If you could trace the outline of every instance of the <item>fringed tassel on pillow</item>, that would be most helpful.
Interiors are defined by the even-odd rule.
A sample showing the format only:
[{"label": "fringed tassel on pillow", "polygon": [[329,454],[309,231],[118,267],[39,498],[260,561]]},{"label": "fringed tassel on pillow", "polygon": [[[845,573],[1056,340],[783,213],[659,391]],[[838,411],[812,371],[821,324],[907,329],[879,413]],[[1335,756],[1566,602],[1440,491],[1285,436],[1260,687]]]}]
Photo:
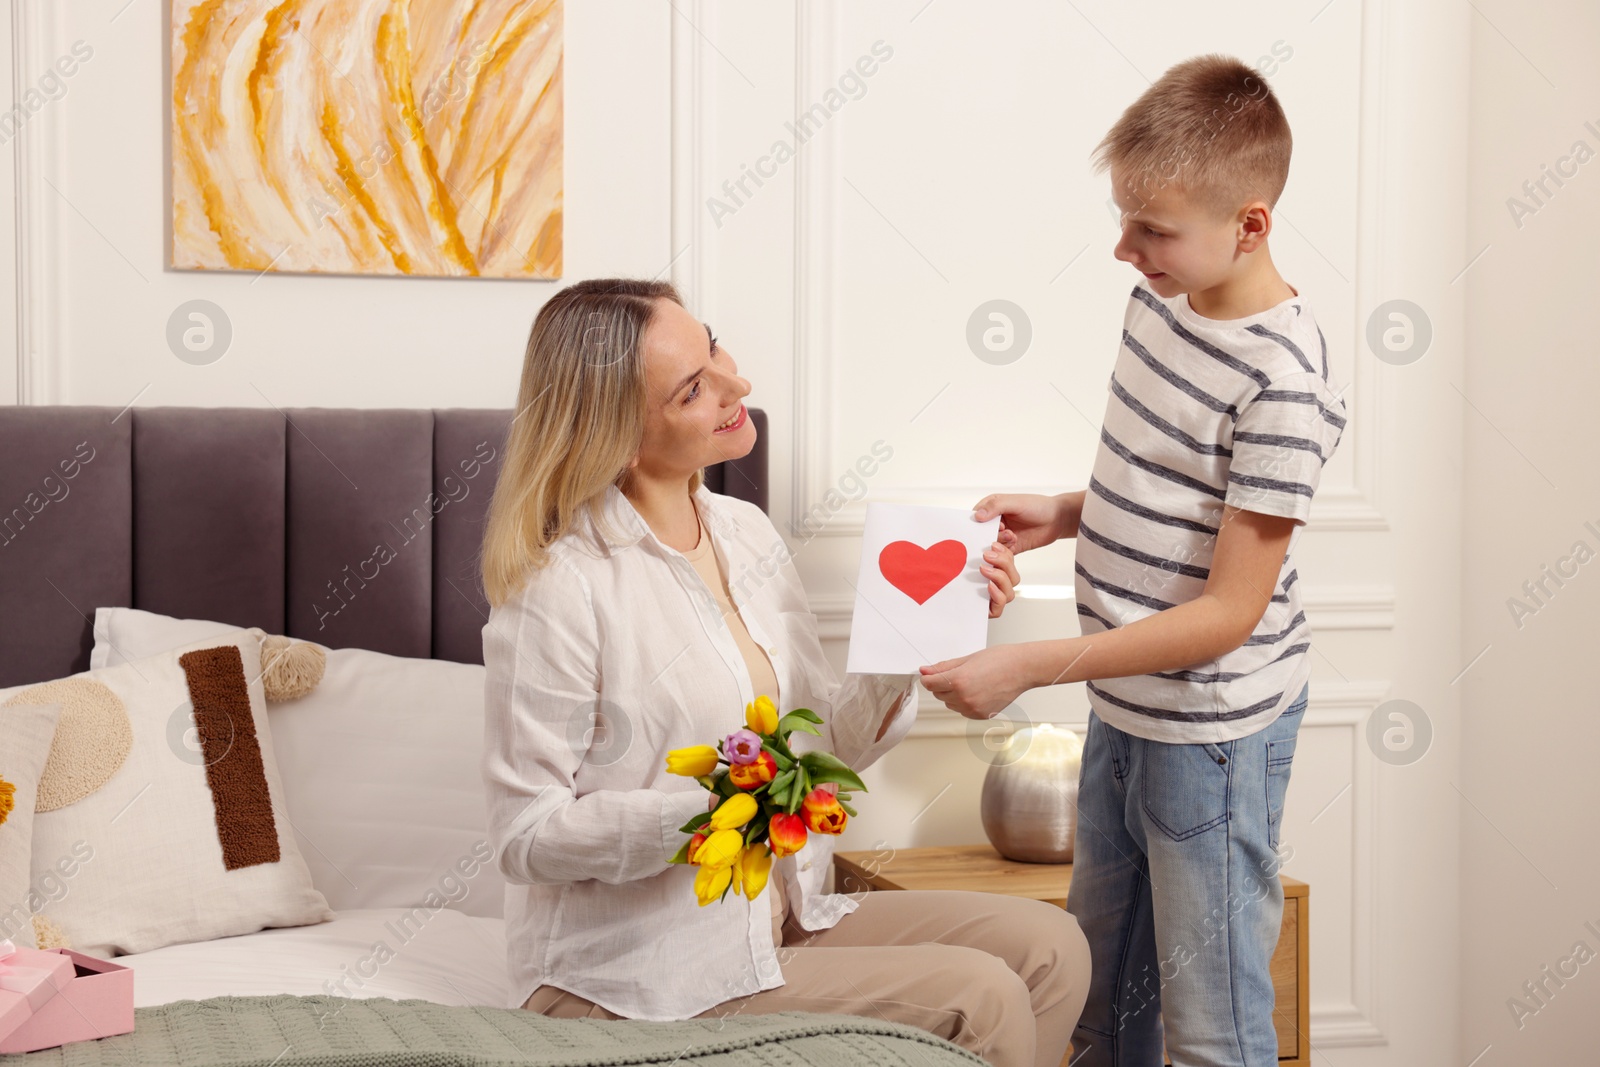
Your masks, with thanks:
[{"label": "fringed tassel on pillow", "polygon": [[308,642],[297,642],[283,635],[268,635],[262,641],[263,684],[266,701],[281,702],[297,699],[311,692],[322,679],[326,665],[326,655],[320,647]]},{"label": "fringed tassel on pillow", "polygon": [[31,919],[37,947],[41,950],[49,950],[59,948],[70,948],[71,944],[61,927],[51,919],[42,914],[34,914]]}]

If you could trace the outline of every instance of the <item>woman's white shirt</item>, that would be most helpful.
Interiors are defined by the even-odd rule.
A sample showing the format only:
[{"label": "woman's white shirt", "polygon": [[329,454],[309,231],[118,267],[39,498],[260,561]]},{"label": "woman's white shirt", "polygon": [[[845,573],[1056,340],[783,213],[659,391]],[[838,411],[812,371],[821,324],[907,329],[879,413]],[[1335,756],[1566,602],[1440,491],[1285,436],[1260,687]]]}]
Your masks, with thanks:
[{"label": "woman's white shirt", "polygon": [[[628,1018],[663,1021],[688,1018],[729,999],[784,985],[772,936],[770,888],[752,902],[732,893],[702,908],[692,888],[696,867],[668,862],[686,838],[679,827],[708,804],[708,794],[695,780],[666,772],[668,750],[714,742],[742,726],[745,705],[754,699],[748,670],[718,605],[689,560],[658,540],[624,495],[613,486],[605,495],[602,526],[582,517],[518,594],[492,610],[483,632],[486,685],[485,772],[489,831],[507,881],[505,914],[512,1002],[518,1008],[540,984],[556,985]],[[796,731],[789,739],[796,752],[824,747],[860,772],[904,738],[915,719],[914,675],[847,675],[841,684],[822,651],[814,617],[783,538],[758,506],[701,489],[694,493],[744,625],[767,653],[779,681],[780,713],[807,706],[824,718],[821,737]],[[803,851],[773,863],[771,878],[783,878],[794,918],[805,930],[826,930],[859,905],[851,895],[823,892],[832,859],[833,837],[813,833]],[[889,713],[895,716],[880,740],[875,735]]]}]

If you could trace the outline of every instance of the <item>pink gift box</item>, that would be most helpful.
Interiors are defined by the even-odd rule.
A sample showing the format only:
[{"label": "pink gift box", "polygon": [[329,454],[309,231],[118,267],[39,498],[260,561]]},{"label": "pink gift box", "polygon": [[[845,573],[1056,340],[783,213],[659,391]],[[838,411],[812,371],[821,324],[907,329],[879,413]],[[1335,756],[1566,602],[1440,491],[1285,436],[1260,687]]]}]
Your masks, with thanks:
[{"label": "pink gift box", "polygon": [[[38,956],[51,957],[52,975],[61,979],[58,989],[36,1009],[28,1012],[26,998],[16,995],[23,1008],[19,1021],[9,1027],[3,999],[0,999],[0,1054],[27,1052],[130,1032],[134,1029],[133,970],[68,949],[42,951],[21,949],[17,954],[28,953],[30,961]],[[0,998],[9,995],[0,991]]]},{"label": "pink gift box", "polygon": [[28,948],[18,948],[8,940],[0,941],[0,1038],[11,1033],[27,1019],[40,1010],[69,983],[73,973],[71,962],[57,954]]}]

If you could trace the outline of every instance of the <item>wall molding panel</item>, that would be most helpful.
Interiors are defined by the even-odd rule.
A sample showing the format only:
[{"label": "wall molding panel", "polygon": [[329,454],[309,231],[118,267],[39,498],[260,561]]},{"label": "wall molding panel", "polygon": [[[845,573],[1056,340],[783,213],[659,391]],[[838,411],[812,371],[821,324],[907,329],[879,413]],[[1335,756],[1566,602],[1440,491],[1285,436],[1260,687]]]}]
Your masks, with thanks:
[{"label": "wall molding panel", "polygon": [[[19,405],[62,404],[62,286],[60,194],[49,185],[52,175],[60,182],[59,115],[48,114],[54,103],[21,123],[14,138],[17,311],[16,315],[17,389]],[[18,103],[52,64],[61,37],[59,5],[33,0],[12,0],[11,9],[13,96]]]}]

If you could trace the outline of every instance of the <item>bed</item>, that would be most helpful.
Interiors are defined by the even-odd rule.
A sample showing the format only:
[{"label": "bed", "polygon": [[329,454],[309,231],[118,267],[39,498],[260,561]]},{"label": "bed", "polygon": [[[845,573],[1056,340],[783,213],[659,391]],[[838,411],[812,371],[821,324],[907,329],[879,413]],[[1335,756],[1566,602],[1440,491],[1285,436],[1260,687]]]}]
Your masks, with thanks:
[{"label": "bed", "polygon": [[[784,1013],[782,1017],[660,1023],[550,1020],[508,1010],[500,875],[491,862],[464,878],[450,873],[485,837],[478,765],[482,726],[481,628],[488,614],[474,561],[511,411],[483,409],[404,410],[60,406],[0,408],[0,689],[62,678],[247,626],[316,643],[329,651],[319,710],[287,703],[266,713],[290,822],[313,881],[334,914],[330,921],[168,945],[115,958],[134,969],[139,1028],[100,1042],[121,1063],[132,1040],[168,1043],[138,1050],[147,1062],[202,1062],[216,1034],[264,1034],[226,1062],[324,1063],[336,1024],[288,1051],[279,1037],[305,1021],[294,1013],[337,1007],[369,1034],[421,1052],[419,1063],[671,1062],[706,1054],[720,1062],[856,1062],[905,1056],[922,1063],[983,1062],[948,1042],[896,1024],[843,1016]],[[707,470],[708,487],[767,507],[766,416],[752,410],[760,438],[750,456]],[[337,1063],[394,1062],[390,1051],[344,1048]],[[419,894],[430,887],[445,894],[447,906],[419,912]],[[372,947],[401,939],[405,949],[374,965]],[[378,570],[370,569],[374,543],[400,545]],[[470,1041],[469,1018],[493,1038],[488,1049]],[[396,790],[396,781],[428,777],[427,788]],[[59,1052],[30,1054],[29,1062],[52,1062]],[[75,1045],[73,1062],[99,1062]]]}]

